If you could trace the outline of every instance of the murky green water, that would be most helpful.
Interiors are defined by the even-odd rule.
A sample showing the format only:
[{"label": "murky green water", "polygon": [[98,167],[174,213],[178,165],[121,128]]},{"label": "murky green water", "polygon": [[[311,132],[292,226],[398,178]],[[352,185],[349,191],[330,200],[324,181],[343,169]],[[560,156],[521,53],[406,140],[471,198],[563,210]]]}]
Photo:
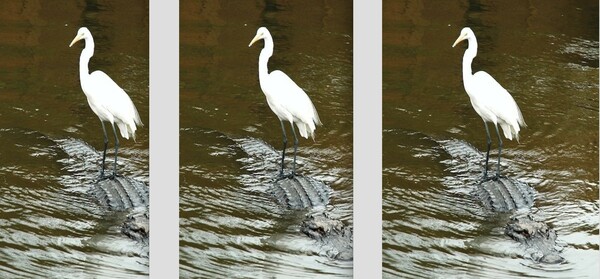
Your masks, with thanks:
[{"label": "murky green water", "polygon": [[352,273],[352,262],[335,261],[319,255],[316,243],[298,231],[304,211],[295,213],[282,209],[266,192],[264,187],[249,187],[241,177],[248,177],[249,170],[243,168],[246,157],[227,137],[251,137],[261,139],[281,151],[281,130],[277,117],[270,111],[258,82],[258,55],[263,46],[262,41],[249,48],[248,44],[260,26],[267,26],[274,37],[275,51],[269,62],[269,70],[281,69],[306,91],[315,105],[323,123],[316,131],[316,141],[301,139],[298,151],[299,171],[328,183],[334,190],[328,210],[334,216],[352,225],[352,2],[290,1],[284,3],[235,1],[180,1],[180,168],[180,277],[190,277],[200,274],[210,277],[330,276],[349,277]]},{"label": "murky green water", "polygon": [[[384,276],[434,277],[439,276],[506,278],[528,276],[562,278],[596,277],[600,261],[598,230],[598,1],[455,1],[384,1],[383,40],[383,92],[384,133],[383,224]],[[532,212],[540,219],[556,229],[567,263],[560,265],[541,265],[522,258],[522,247],[502,234],[508,215],[490,214],[483,211],[480,204],[469,196],[466,187],[452,186],[445,183],[452,174],[442,162],[449,157],[432,139],[456,138],[470,143],[482,150],[485,144],[485,132],[481,119],[473,110],[462,85],[461,62],[466,43],[451,47],[463,26],[470,26],[477,35],[479,50],[473,66],[474,71],[484,70],[496,78],[513,96],[521,108],[528,127],[521,131],[521,143],[505,140],[503,154],[504,174],[530,183],[539,193]]]},{"label": "murky green water", "polygon": [[97,149],[102,149],[102,130],[98,119],[90,109],[79,84],[78,61],[84,42],[68,47],[80,26],[87,26],[95,38],[96,50],[90,65],[91,70],[101,69],[114,79],[132,98],[146,126],[138,130],[137,142],[122,140],[120,150],[122,174],[134,176],[147,182],[148,174],[148,1],[3,1],[0,7],[0,125],[0,221],[0,278],[59,278],[82,277],[132,278],[148,276],[148,259],[138,245],[122,235],[119,228],[125,214],[106,212],[90,197],[88,185],[78,184],[80,177],[67,171],[68,156],[51,140],[70,137],[84,140]]}]

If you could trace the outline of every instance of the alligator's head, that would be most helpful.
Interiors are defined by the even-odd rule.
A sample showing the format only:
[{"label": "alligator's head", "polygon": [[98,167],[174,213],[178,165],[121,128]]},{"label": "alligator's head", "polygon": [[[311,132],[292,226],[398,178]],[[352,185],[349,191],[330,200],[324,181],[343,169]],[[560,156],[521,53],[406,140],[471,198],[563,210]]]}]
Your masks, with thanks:
[{"label": "alligator's head", "polygon": [[549,228],[545,223],[533,220],[532,215],[527,215],[523,217],[512,217],[505,227],[505,233],[516,241],[523,242],[536,238],[537,239],[546,239],[552,241],[556,240],[556,234],[554,230]]},{"label": "alligator's head", "polygon": [[311,215],[301,223],[301,231],[311,238],[316,239],[321,239],[328,236],[344,234],[344,230],[345,226],[342,221],[335,219],[330,219],[326,214]]},{"label": "alligator's head", "polygon": [[535,261],[542,263],[553,264],[557,264],[565,262],[565,258],[561,257],[555,247],[557,235],[555,231],[547,226],[544,222],[535,221],[532,216],[528,214],[525,216],[518,216],[512,217],[505,227],[505,234],[517,241],[537,251],[531,254],[531,258]]}]

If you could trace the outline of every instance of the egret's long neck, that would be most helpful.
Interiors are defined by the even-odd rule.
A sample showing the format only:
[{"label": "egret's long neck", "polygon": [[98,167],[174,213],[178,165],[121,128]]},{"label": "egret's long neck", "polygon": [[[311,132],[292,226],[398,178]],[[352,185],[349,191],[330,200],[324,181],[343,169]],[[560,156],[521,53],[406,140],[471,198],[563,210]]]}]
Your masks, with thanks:
[{"label": "egret's long neck", "polygon": [[259,56],[259,79],[261,82],[267,79],[268,75],[268,70],[267,66],[269,58],[272,56],[274,47],[272,37],[268,36],[264,38],[264,47]]},{"label": "egret's long neck", "polygon": [[462,65],[463,75],[463,80],[466,80],[465,81],[469,79],[473,76],[472,69],[472,62],[476,55],[478,46],[476,38],[472,35],[468,40],[468,47],[464,54],[463,59]]},{"label": "egret's long neck", "polygon": [[93,56],[94,50],[94,42],[92,37],[88,36],[85,40],[85,47],[82,51],[80,58],[79,65],[80,80],[83,80],[89,76],[89,68],[88,66],[90,58]]}]

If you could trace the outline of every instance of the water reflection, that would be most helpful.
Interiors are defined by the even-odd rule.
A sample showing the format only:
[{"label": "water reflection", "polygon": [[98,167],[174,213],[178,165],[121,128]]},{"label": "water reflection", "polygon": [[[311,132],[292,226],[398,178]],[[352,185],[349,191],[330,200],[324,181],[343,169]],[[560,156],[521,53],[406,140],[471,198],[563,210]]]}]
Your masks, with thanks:
[{"label": "water reflection", "polygon": [[274,39],[275,49],[269,64],[269,70],[281,70],[290,76],[310,96],[324,124],[316,129],[316,141],[301,139],[298,151],[298,171],[328,183],[334,190],[329,210],[333,216],[352,225],[352,111],[352,11],[351,2],[293,1],[242,2],[238,1],[180,1],[180,124],[182,128],[180,136],[180,276],[189,277],[194,275],[235,277],[306,276],[347,277],[352,274],[352,263],[331,260],[318,254],[318,244],[298,231],[304,212],[291,212],[283,209],[267,194],[265,186],[247,185],[241,177],[250,177],[249,171],[243,168],[247,156],[227,137],[251,137],[263,140],[281,150],[281,131],[278,120],[269,108],[258,83],[258,56],[263,43],[248,49],[248,44],[260,26],[268,27]]},{"label": "water reflection", "polygon": [[[436,276],[440,274],[463,277],[515,277],[534,276],[559,278],[597,275],[599,256],[598,247],[598,3],[593,1],[567,1],[550,5],[542,1],[451,1],[435,4],[418,1],[384,1],[383,85],[384,211],[384,277],[405,276]],[[559,243],[564,245],[563,256],[569,263],[557,266],[541,265],[522,258],[523,253],[519,244],[504,236],[502,229],[509,216],[485,214],[478,202],[469,196],[469,187],[463,184],[448,184],[449,176],[455,175],[445,163],[448,156],[433,139],[455,138],[469,142],[481,150],[485,148],[485,132],[480,118],[473,110],[462,85],[461,61],[465,46],[450,48],[463,26],[470,26],[478,36],[479,50],[473,64],[473,71],[484,70],[496,78],[513,96],[521,108],[529,128],[521,130],[521,143],[506,140],[503,151],[506,175],[531,183],[539,193],[532,212],[557,230]]]},{"label": "water reflection", "polygon": [[[87,142],[97,149],[102,148],[102,131],[98,119],[90,109],[79,84],[78,61],[82,46],[67,47],[80,26],[86,25],[92,32],[96,41],[96,50],[89,69],[100,69],[107,73],[129,94],[136,105],[144,123],[148,124],[148,1],[63,1],[60,5],[46,1],[5,1],[0,4],[0,23],[3,35],[0,44],[0,159],[0,186],[3,190],[0,200],[0,247],[0,278],[63,278],[75,276],[122,278],[148,277],[148,261],[138,245],[120,234],[120,224],[126,215],[119,213],[109,214],[90,198],[88,185],[78,183],[79,177],[71,174],[63,167],[69,157],[50,139],[73,137]],[[139,129],[137,142],[121,140],[120,158],[123,162],[124,174],[133,175],[146,181],[148,176],[148,129]]]}]

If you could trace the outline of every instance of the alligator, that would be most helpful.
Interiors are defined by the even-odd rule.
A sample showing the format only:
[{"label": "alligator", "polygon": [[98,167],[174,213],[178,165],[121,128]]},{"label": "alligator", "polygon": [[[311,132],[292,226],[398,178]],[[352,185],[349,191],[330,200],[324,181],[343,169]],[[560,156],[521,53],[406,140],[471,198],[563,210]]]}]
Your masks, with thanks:
[{"label": "alligator", "polygon": [[[512,212],[528,210],[534,205],[536,191],[528,184],[512,178],[502,176],[494,179],[482,180],[484,154],[471,145],[463,141],[453,139],[436,141],[449,154],[452,159],[441,161],[450,167],[446,169],[453,173],[453,177],[459,177],[462,183],[469,185],[475,185],[471,195],[482,204],[484,208],[492,212]],[[504,234],[525,246],[526,250],[533,261],[543,263],[561,263],[565,261],[559,254],[556,243],[557,233],[542,221],[537,221],[528,213],[524,218],[521,213],[515,213],[505,227]]]},{"label": "alligator", "polygon": [[64,185],[82,185],[89,186],[88,193],[104,208],[109,211],[123,211],[128,212],[126,219],[121,225],[121,232],[130,238],[143,244],[146,252],[149,238],[149,219],[148,212],[149,192],[147,184],[136,179],[126,176],[119,176],[109,179],[97,180],[98,176],[97,167],[101,159],[100,153],[88,144],[78,139],[70,138],[53,140],[68,157],[58,161],[64,164],[64,168],[70,174],[62,178]]},{"label": "alligator", "polygon": [[247,137],[243,138],[231,138],[236,144],[247,156],[241,160],[249,174],[240,178],[246,186],[268,185],[268,192],[281,206],[290,210],[313,210],[306,215],[300,226],[300,231],[315,241],[321,248],[324,254],[333,259],[342,260],[353,260],[353,231],[351,227],[346,225],[341,221],[330,217],[326,210],[332,190],[329,186],[318,180],[304,175],[296,175],[291,178],[276,179],[278,172],[280,155],[273,147],[261,140],[253,138]]}]

